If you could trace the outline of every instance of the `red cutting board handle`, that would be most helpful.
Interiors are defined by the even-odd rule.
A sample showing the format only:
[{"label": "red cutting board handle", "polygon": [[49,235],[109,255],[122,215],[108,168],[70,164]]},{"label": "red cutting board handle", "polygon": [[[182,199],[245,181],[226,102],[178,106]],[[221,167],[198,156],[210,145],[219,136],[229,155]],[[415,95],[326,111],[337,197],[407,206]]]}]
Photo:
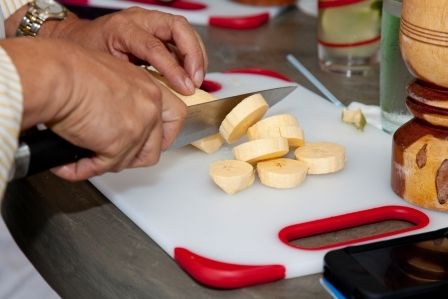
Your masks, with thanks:
[{"label": "red cutting board handle", "polygon": [[[180,0],[176,0],[172,2],[165,2],[154,0],[133,0],[127,2],[132,2],[152,5],[156,5],[186,10],[202,10],[207,8],[207,5],[202,3],[189,1]],[[90,6],[89,0],[60,0],[61,3],[71,5],[86,6]],[[122,0],[120,1],[126,1]]]},{"label": "red cutting board handle", "polygon": [[251,67],[253,68],[236,68],[225,71],[224,73],[233,73],[252,74],[266,76],[282,80],[289,82],[293,81],[288,77],[287,76],[275,71],[267,69],[261,68],[257,68]]},{"label": "red cutting board handle", "polygon": [[174,258],[181,267],[198,282],[209,287],[224,289],[233,289],[280,280],[285,278],[285,267],[281,265],[241,265],[221,262],[206,258],[195,253],[185,248],[177,247],[174,251]]},{"label": "red cutting board handle", "polygon": [[[281,242],[298,250],[304,251],[315,250],[327,250],[338,247],[345,246],[378,239],[400,234],[420,229],[429,224],[429,217],[424,213],[414,208],[403,206],[384,206],[380,207],[359,211],[292,225],[284,228],[280,231],[278,236]],[[174,251],[174,258],[179,265],[193,278],[200,283],[209,287],[224,289],[231,289],[238,288],[275,281],[285,278],[286,267],[278,264],[264,265],[242,265],[210,259],[195,253],[188,249],[183,247],[176,247]],[[305,248],[289,244],[291,240],[352,228],[366,224],[382,222],[388,220],[399,220],[411,223],[413,226],[406,228],[370,236],[327,245],[314,248]]]},{"label": "red cutting board handle", "polygon": [[263,25],[269,21],[270,17],[268,12],[264,12],[259,14],[247,16],[234,17],[214,16],[210,16],[209,20],[209,24],[212,26],[230,29],[243,30],[252,29],[257,28]]},{"label": "red cutting board handle", "polygon": [[[249,74],[265,76],[286,81],[289,82],[293,82],[288,77],[278,72],[272,70],[260,68],[236,68],[232,69],[222,72],[228,74]],[[216,92],[222,89],[222,84],[218,82],[210,80],[205,79],[202,84],[200,88],[205,91],[211,93]]]},{"label": "red cutting board handle", "polygon": [[164,6],[172,8],[187,10],[202,10],[208,7],[206,4],[197,2],[180,0],[175,0],[171,2],[166,2],[154,0],[132,0],[132,2],[143,3],[141,4],[157,5]]},{"label": "red cutting board handle", "polygon": [[[405,233],[426,227],[429,223],[429,218],[425,213],[413,208],[402,206],[384,206],[355,212],[297,224],[291,225],[282,229],[279,233],[279,239],[287,245],[297,249],[306,250],[321,250],[357,244],[363,242],[370,241]],[[413,225],[405,228],[354,239],[333,243],[311,248],[302,247],[298,245],[292,245],[290,241],[294,240],[337,231],[347,229],[358,227],[364,225],[382,222],[392,220],[404,221]]]},{"label": "red cutting board handle", "polygon": [[[269,12],[263,12],[241,16],[204,15],[205,21],[211,26],[219,27],[228,29],[243,30],[258,28],[268,22],[270,18]],[[128,2],[130,7],[134,3],[139,3],[149,5],[154,5],[162,7],[166,7],[185,11],[185,13],[190,12],[195,13],[198,11],[207,14],[206,9],[210,7],[206,3],[183,0],[176,0],[172,2],[165,2],[154,0],[118,0],[124,2]],[[94,2],[92,3],[88,0],[58,0],[62,3],[67,5],[84,6],[97,6]],[[102,3],[98,6],[108,8],[107,4]],[[113,2],[117,0],[109,0]]]}]

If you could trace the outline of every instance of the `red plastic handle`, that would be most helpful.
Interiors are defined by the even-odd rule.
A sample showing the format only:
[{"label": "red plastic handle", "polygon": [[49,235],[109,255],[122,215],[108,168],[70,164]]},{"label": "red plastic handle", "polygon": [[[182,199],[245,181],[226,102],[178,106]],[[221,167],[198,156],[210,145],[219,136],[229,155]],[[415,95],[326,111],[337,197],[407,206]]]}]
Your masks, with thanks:
[{"label": "red plastic handle", "polygon": [[[402,206],[384,206],[376,208],[345,214],[327,218],[292,225],[284,228],[279,232],[278,236],[281,241],[287,245],[298,249],[307,250],[319,250],[345,246],[395,235],[419,229],[428,225],[429,221],[429,217],[422,212],[413,208]],[[381,222],[389,220],[402,220],[413,224],[413,226],[406,228],[345,241],[328,244],[319,247],[307,248],[291,244],[290,241],[302,238],[309,237],[317,235],[355,227],[363,225]]]},{"label": "red plastic handle", "polygon": [[177,263],[191,276],[200,283],[210,287],[225,289],[231,289],[238,288],[275,281],[285,278],[285,267],[281,265],[240,265],[221,262],[206,258],[192,252],[185,248],[177,247],[174,252],[174,257]]},{"label": "red plastic handle", "polygon": [[233,73],[252,74],[266,76],[271,77],[289,82],[292,82],[292,80],[286,76],[282,74],[272,70],[260,68],[239,68],[235,69],[231,69],[223,73]]},{"label": "red plastic handle", "polygon": [[57,2],[59,2],[66,5],[70,5],[85,6],[89,6],[89,0],[60,0]]},{"label": "red plastic handle", "polygon": [[207,8],[207,5],[202,3],[196,2],[179,0],[175,0],[171,2],[166,2],[154,0],[129,0],[130,2],[143,3],[141,4],[157,5],[164,6],[172,8],[187,10],[201,10]]},{"label": "red plastic handle", "polygon": [[[229,74],[250,74],[266,76],[282,80],[289,82],[293,82],[288,77],[282,74],[268,69],[258,68],[239,68],[237,69],[232,69],[222,72]],[[218,82],[209,80],[204,80],[200,88],[205,91],[211,93],[216,92],[222,89],[222,85]]]},{"label": "red plastic handle", "polygon": [[204,80],[200,88],[201,89],[207,92],[211,93],[216,92],[222,89],[222,85],[219,83],[215,81],[208,80]]},{"label": "red plastic handle", "polygon": [[209,24],[213,26],[231,29],[243,30],[256,28],[268,22],[269,18],[269,13],[265,12],[267,13],[262,13],[257,15],[245,16],[235,17],[213,16],[209,17]]},{"label": "red plastic handle", "polygon": [[[122,1],[139,3],[153,5],[165,6],[178,9],[189,10],[199,10],[206,9],[207,5],[202,3],[196,2],[186,1],[180,0],[176,0],[172,2],[165,2],[154,0],[131,0],[127,1],[123,0]],[[89,6],[89,0],[60,0],[58,1],[64,4],[83,6]]]}]

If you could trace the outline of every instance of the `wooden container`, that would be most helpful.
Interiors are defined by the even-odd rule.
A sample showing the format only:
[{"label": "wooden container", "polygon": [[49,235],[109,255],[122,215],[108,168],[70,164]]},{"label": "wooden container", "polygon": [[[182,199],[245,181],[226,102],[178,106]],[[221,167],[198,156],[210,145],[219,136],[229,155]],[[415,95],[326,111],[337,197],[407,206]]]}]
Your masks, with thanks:
[{"label": "wooden container", "polygon": [[399,128],[393,136],[392,161],[392,172],[391,181],[394,192],[407,201],[422,207],[444,211],[448,211],[448,89],[435,86],[423,81],[419,80],[410,84],[408,88],[408,96],[406,100],[406,104],[413,115],[413,119]]},{"label": "wooden container", "polygon": [[407,201],[422,207],[444,211],[448,211],[448,17],[448,0],[403,0],[400,29],[400,48],[407,67],[418,80],[409,85],[406,103],[414,118],[396,131],[393,138],[392,174],[391,181],[393,191]]},{"label": "wooden container", "polygon": [[410,71],[418,78],[431,83],[448,88],[448,5],[448,0],[404,0],[402,8],[400,34],[400,46],[403,57]]}]

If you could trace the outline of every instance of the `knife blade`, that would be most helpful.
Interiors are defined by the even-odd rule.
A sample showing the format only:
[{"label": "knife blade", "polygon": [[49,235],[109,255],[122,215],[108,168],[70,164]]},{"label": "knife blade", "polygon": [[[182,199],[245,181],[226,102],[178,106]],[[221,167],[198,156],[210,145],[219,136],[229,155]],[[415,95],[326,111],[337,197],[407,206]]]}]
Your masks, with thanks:
[{"label": "knife blade", "polygon": [[[93,156],[95,152],[73,145],[47,128],[43,130],[34,130],[21,136],[19,143],[19,147],[16,152],[13,165],[9,176],[9,180],[21,178],[34,174],[59,166],[78,161],[79,159]],[[270,107],[274,105],[293,91],[298,85],[292,85],[242,94],[224,98],[209,102],[190,106],[187,107],[187,115],[182,128],[175,141],[169,149],[175,149],[191,143],[194,141],[218,132],[219,126],[229,112],[239,103],[244,99],[252,94],[259,93],[263,95]]]},{"label": "knife blade", "polygon": [[281,87],[252,92],[228,97],[205,103],[189,106],[187,108],[187,114],[182,128],[178,136],[170,148],[175,149],[184,146],[204,137],[217,133],[220,125],[228,113],[239,103],[244,99],[254,94],[259,93],[264,97],[270,108],[293,91],[298,85],[290,85]]}]

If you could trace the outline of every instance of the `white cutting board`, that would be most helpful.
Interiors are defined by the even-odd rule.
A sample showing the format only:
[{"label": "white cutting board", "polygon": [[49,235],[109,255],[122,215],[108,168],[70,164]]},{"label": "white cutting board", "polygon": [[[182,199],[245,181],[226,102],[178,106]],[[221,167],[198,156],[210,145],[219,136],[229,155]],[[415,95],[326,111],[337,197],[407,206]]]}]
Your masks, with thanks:
[{"label": "white cutting board", "polygon": [[[268,114],[290,113],[296,116],[304,130],[306,141],[332,141],[346,146],[346,166],[341,172],[329,175],[309,175],[300,187],[286,190],[274,189],[264,186],[258,181],[250,188],[232,196],[226,194],[213,184],[208,175],[209,166],[212,161],[232,158],[231,147],[226,146],[216,153],[209,156],[190,146],[164,153],[156,167],[128,170],[115,174],[107,174],[91,180],[94,185],[173,258],[175,248],[180,247],[211,260],[237,265],[280,265],[285,269],[283,279],[321,272],[323,263],[323,256],[329,250],[305,250],[288,246],[280,241],[278,234],[282,228],[295,224],[387,205],[411,206],[394,194],[390,187],[391,136],[369,125],[362,132],[340,121],[340,110],[319,96],[300,86],[293,93],[269,110]],[[215,94],[221,96],[229,95],[242,91],[249,91],[285,85],[285,81],[257,75],[211,73],[206,78],[221,83],[223,88]],[[247,285],[266,282],[273,279],[250,279],[250,273],[243,273],[239,276],[226,278],[227,273],[216,282],[216,276],[208,280],[207,271],[203,272],[202,276],[186,269],[191,275],[204,284],[216,287],[242,287]],[[412,207],[423,212],[431,218],[429,224],[423,228],[405,234],[424,232],[447,226],[448,214]],[[194,265],[198,260],[193,257],[189,260]]]},{"label": "white cutting board", "polygon": [[189,2],[203,6],[202,8],[198,9],[178,8],[167,5],[152,4],[143,0],[128,1],[124,0],[61,0],[62,3],[75,5],[99,7],[114,9],[125,9],[131,7],[136,6],[151,10],[157,10],[172,14],[181,15],[187,18],[190,23],[198,25],[211,25],[221,27],[236,29],[250,29],[258,27],[264,24],[270,19],[278,15],[285,6],[258,6],[241,4],[230,0],[180,0],[187,3]]}]

